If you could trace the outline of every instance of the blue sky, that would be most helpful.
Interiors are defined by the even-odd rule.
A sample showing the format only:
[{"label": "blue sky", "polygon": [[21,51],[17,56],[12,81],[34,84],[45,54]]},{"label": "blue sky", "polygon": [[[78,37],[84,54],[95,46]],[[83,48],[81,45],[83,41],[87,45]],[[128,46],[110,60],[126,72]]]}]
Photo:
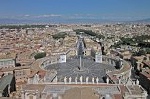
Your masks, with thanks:
[{"label": "blue sky", "polygon": [[150,0],[0,0],[0,18],[7,18],[34,19],[54,18],[74,19],[101,19],[120,20],[126,20],[139,19],[150,18]]}]

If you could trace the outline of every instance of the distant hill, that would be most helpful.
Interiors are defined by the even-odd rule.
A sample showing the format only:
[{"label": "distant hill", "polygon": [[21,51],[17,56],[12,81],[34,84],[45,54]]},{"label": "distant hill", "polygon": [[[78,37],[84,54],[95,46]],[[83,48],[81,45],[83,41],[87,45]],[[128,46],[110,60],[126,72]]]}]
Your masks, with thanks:
[{"label": "distant hill", "polygon": [[114,22],[114,21],[102,19],[60,19],[62,18],[56,19],[43,19],[37,20],[39,19],[30,20],[16,19],[8,19],[6,18],[2,19],[1,17],[0,22],[0,24],[23,24],[38,23],[69,23],[67,24],[72,23],[101,23]]},{"label": "distant hill", "polygon": [[134,22],[148,22],[149,23],[150,22],[150,18],[148,18],[146,19],[137,20]]},{"label": "distant hill", "polygon": [[88,24],[94,23],[98,23],[96,24],[103,23],[101,24],[106,23],[114,23],[118,22],[129,23],[150,23],[150,18],[146,19],[139,20],[133,21],[122,21],[103,19],[85,19],[87,18],[83,19],[66,19],[60,18],[46,19],[48,18],[42,19],[31,19],[33,20],[29,19],[31,20],[25,19],[14,19],[4,18],[0,18],[0,22],[1,26],[3,24],[34,24],[43,23],[43,24],[47,23],[45,24],[49,23],[47,24],[52,23],[57,23],[55,24],[62,23],[68,23],[66,24],[72,23],[76,24],[81,23],[90,23]]},{"label": "distant hill", "polygon": [[102,19],[69,19],[65,21],[67,22],[70,23],[68,22],[73,23],[101,23],[114,22],[114,21]]},{"label": "distant hill", "polygon": [[0,18],[0,24],[23,24],[31,22],[30,20],[26,20],[18,19],[14,19],[4,18]]}]

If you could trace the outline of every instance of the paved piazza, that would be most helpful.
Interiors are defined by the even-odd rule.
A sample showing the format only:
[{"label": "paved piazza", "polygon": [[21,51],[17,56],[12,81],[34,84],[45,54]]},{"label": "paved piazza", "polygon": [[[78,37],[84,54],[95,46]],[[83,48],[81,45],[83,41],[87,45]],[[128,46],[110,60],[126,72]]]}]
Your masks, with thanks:
[{"label": "paved piazza", "polygon": [[112,66],[112,65],[100,63],[97,63],[89,57],[85,57],[81,59],[79,58],[67,59],[67,62],[66,63],[62,63],[52,64],[49,65],[44,68],[46,70],[53,70],[53,69],[57,71],[57,74],[58,82],[63,82],[65,77],[69,78],[67,80],[68,83],[70,77],[71,77],[71,81],[74,82],[75,82],[75,77],[77,80],[77,82],[80,82],[80,78],[82,75],[83,81],[84,82],[86,82],[86,77],[89,77],[89,82],[92,82],[92,78],[94,78],[94,82],[98,76],[99,81],[97,82],[102,83],[104,83],[103,78],[106,74],[106,70],[110,70],[110,71],[115,69],[116,68]]}]

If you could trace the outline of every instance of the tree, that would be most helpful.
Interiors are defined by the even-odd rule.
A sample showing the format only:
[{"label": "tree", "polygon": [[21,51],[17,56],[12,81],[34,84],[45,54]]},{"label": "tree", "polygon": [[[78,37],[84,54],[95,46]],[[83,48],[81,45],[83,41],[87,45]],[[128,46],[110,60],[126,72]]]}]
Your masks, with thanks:
[{"label": "tree", "polygon": [[66,38],[64,37],[68,34],[64,32],[59,32],[61,33],[58,33],[52,36],[54,39]]},{"label": "tree", "polygon": [[90,36],[94,36],[100,39],[102,38],[102,39],[106,38],[102,35],[100,35],[96,33],[91,30],[78,29],[74,30],[76,33],[77,34],[81,34],[82,33],[86,34]]},{"label": "tree", "polygon": [[37,53],[34,57],[35,59],[39,59],[45,57],[46,55],[46,53],[44,52],[40,52],[42,53]]},{"label": "tree", "polygon": [[139,50],[138,52],[133,53],[133,56],[138,56],[145,55],[147,53],[143,50]]},{"label": "tree", "polygon": [[20,29],[33,28],[45,28],[45,25],[2,25],[1,24],[0,29],[4,28],[13,29]]},{"label": "tree", "polygon": [[150,54],[150,48],[146,48],[146,50],[145,48],[146,54]]},{"label": "tree", "polygon": [[135,40],[134,42],[133,38],[126,38],[122,37],[121,40],[122,44],[125,45],[131,45],[135,44]]}]

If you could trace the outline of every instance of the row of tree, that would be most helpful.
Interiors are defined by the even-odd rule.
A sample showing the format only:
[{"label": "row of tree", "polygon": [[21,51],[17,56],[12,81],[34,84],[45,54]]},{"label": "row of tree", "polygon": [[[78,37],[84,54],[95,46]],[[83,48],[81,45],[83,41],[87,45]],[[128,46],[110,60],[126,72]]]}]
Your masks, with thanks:
[{"label": "row of tree", "polygon": [[[0,28],[1,29],[5,28],[10,29],[19,29],[32,28],[45,28],[47,26],[45,25],[1,25]],[[50,27],[56,27],[56,25],[47,25]]]},{"label": "row of tree", "polygon": [[143,35],[141,36],[135,36],[131,38],[127,38],[123,37],[119,39],[121,40],[119,42],[115,44],[116,47],[122,45],[126,45],[135,46],[143,48],[149,48],[150,46],[150,42],[146,42],[149,40],[150,40],[150,35]]},{"label": "row of tree", "polygon": [[122,37],[119,42],[114,44],[112,47],[119,48],[122,46],[120,45],[127,45],[131,46],[140,47],[140,50],[138,52],[134,52],[133,55],[135,56],[139,56],[147,54],[150,54],[150,44],[149,39],[150,41],[150,35],[143,35],[139,36],[135,36],[131,38],[128,38]]},{"label": "row of tree", "polygon": [[135,52],[134,51],[133,56],[139,56],[143,55],[150,54],[150,48],[145,48],[147,49],[141,49],[137,52]]},{"label": "row of tree", "polygon": [[75,34],[79,34],[83,33],[90,36],[93,36],[100,39],[102,38],[102,39],[106,38],[104,36],[96,33],[91,30],[78,29],[75,29],[77,30],[73,30],[77,33]]}]

